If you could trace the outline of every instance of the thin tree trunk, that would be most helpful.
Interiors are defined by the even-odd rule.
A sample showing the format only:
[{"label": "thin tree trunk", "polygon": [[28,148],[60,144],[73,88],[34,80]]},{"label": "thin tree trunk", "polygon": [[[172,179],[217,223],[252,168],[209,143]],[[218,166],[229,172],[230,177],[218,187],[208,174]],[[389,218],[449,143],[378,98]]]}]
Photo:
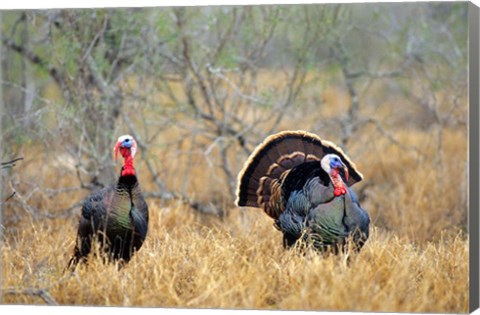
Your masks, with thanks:
[{"label": "thin tree trunk", "polygon": [[[22,68],[23,73],[22,77],[24,89],[23,98],[22,96],[23,104],[23,115],[25,115],[25,123],[24,128],[31,128],[34,121],[32,115],[33,103],[35,96],[35,83],[32,77],[32,65],[24,58],[22,58]],[[22,35],[22,39],[23,45],[29,49],[29,45],[30,39],[29,37],[30,33],[29,28],[29,24],[27,18],[25,18],[24,27]]]}]

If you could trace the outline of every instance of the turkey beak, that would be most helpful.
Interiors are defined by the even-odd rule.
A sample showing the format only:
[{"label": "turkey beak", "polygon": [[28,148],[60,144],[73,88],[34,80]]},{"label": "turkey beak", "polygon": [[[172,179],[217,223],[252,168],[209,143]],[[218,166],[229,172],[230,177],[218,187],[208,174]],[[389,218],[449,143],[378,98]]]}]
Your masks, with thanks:
[{"label": "turkey beak", "polygon": [[342,162],[344,161],[338,161],[336,165],[336,168],[342,168],[344,172],[346,182],[348,182],[349,174],[349,172],[347,166]]}]

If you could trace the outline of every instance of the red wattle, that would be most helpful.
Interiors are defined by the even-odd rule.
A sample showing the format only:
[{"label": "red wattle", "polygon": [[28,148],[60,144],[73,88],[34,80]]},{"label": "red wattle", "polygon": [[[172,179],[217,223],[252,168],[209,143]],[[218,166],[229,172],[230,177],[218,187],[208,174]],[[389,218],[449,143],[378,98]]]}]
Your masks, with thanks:
[{"label": "red wattle", "polygon": [[122,172],[122,176],[135,176],[136,174],[134,169],[132,168],[124,168]]},{"label": "red wattle", "polygon": [[[135,175],[135,170],[133,166],[133,158],[130,156],[132,155],[128,155],[123,157],[125,158],[124,163],[124,164],[122,172],[122,176]],[[123,152],[121,150],[122,156],[123,154]]]},{"label": "red wattle", "polygon": [[129,157],[131,157],[131,152],[130,148],[122,147],[121,146],[120,151],[121,155],[126,159]]},{"label": "red wattle", "polygon": [[336,197],[346,194],[347,192],[345,188],[346,187],[335,187],[334,190],[334,196]]},{"label": "red wattle", "polygon": [[331,173],[332,185],[333,183],[334,189],[334,196],[337,197],[346,194],[347,192],[345,185],[341,177],[340,177],[338,169],[333,169]]}]

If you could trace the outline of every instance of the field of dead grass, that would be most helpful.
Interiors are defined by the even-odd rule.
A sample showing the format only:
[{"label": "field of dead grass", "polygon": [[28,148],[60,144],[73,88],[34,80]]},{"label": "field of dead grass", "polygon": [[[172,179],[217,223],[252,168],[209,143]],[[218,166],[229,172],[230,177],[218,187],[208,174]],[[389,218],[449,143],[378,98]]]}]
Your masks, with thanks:
[{"label": "field of dead grass", "polygon": [[95,259],[72,274],[63,272],[73,245],[75,229],[73,221],[55,220],[27,225],[16,235],[9,237],[2,251],[3,268],[3,285],[17,293],[3,295],[3,303],[26,304],[46,304],[42,297],[21,293],[27,288],[43,288],[55,302],[64,305],[150,306],[165,307],[275,309],[302,310],[343,310],[401,312],[466,312],[468,297],[468,243],[463,235],[444,235],[437,241],[416,245],[407,237],[399,237],[393,233],[374,227],[369,241],[361,253],[353,259],[348,267],[344,257],[321,257],[309,251],[304,255],[293,250],[287,251],[282,248],[280,235],[265,216],[254,209],[235,211],[223,222],[201,219],[189,209],[174,205],[161,208],[152,203],[150,233],[144,246],[127,266],[118,272],[114,265],[106,265]]}]

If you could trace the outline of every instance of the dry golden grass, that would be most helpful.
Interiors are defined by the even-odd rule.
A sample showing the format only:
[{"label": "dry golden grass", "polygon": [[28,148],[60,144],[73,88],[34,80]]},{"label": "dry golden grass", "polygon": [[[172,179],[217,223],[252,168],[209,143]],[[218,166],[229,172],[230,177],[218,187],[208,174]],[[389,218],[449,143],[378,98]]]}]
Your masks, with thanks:
[{"label": "dry golden grass", "polygon": [[[6,217],[20,216],[21,220],[8,224],[1,253],[3,290],[2,303],[23,304],[45,304],[41,297],[23,293],[29,288],[44,289],[60,305],[94,305],[306,310],[336,310],[402,312],[440,312],[463,313],[468,310],[468,253],[466,183],[467,140],[465,130],[444,128],[440,147],[435,130],[418,130],[398,126],[388,128],[400,143],[412,149],[401,148],[384,137],[374,128],[363,128],[345,150],[365,176],[365,180],[352,188],[362,193],[362,205],[370,214],[372,221],[371,236],[362,251],[347,266],[345,256],[322,257],[310,251],[305,254],[282,248],[281,233],[275,230],[270,219],[259,210],[234,208],[232,203],[225,204],[226,216],[222,219],[197,213],[183,205],[149,200],[150,214],[149,232],[145,244],[128,265],[119,271],[111,264],[104,264],[98,259],[91,259],[88,266],[80,266],[74,274],[62,273],[73,250],[78,217],[39,219],[18,207],[6,207]],[[53,188],[78,186],[76,176],[60,152],[55,159],[48,158],[42,148],[31,145],[20,168],[15,169],[21,179],[18,198],[32,192],[26,203],[49,212],[69,207],[83,198],[87,192],[77,191],[51,196],[43,190],[33,190],[36,185]],[[226,195],[221,172],[211,167],[203,154],[177,156],[177,152],[159,146],[150,148],[149,154],[157,155],[165,170],[167,187],[172,190],[181,189],[184,169],[190,167],[186,193],[197,201],[208,202],[220,194]],[[292,130],[301,124],[306,130],[314,130],[318,121],[335,117],[338,112],[344,112],[347,99],[338,88],[324,89],[322,107],[309,106],[315,115],[294,115],[281,126]],[[387,125],[400,121],[394,106],[365,107],[365,115],[374,114]],[[146,191],[155,188],[140,159],[137,165],[140,181]],[[178,128],[172,127],[159,142],[178,136]],[[191,139],[185,139],[181,149],[188,151]],[[331,134],[319,136],[335,141]],[[234,169],[239,170],[242,164],[232,163]]]},{"label": "dry golden grass", "polygon": [[[359,255],[353,258],[348,267],[344,257],[321,257],[308,250],[305,256],[294,250],[283,250],[280,233],[273,228],[269,219],[257,210],[233,210],[228,218],[222,221],[203,219],[181,206],[158,207],[155,203],[150,203],[151,211],[150,233],[144,246],[127,266],[118,272],[113,264],[104,264],[98,259],[92,259],[88,266],[80,266],[74,274],[62,274],[73,247],[74,225],[60,220],[27,225],[16,235],[9,238],[2,251],[4,287],[21,290],[25,288],[47,288],[51,296],[60,304],[75,305],[148,306],[164,307],[285,309],[294,310],[345,310],[399,312],[466,312],[468,297],[468,243],[461,235],[444,237],[437,242],[416,246],[406,237],[402,238],[375,227],[369,241]],[[44,304],[41,298],[19,294],[4,296],[3,303]]]}]

